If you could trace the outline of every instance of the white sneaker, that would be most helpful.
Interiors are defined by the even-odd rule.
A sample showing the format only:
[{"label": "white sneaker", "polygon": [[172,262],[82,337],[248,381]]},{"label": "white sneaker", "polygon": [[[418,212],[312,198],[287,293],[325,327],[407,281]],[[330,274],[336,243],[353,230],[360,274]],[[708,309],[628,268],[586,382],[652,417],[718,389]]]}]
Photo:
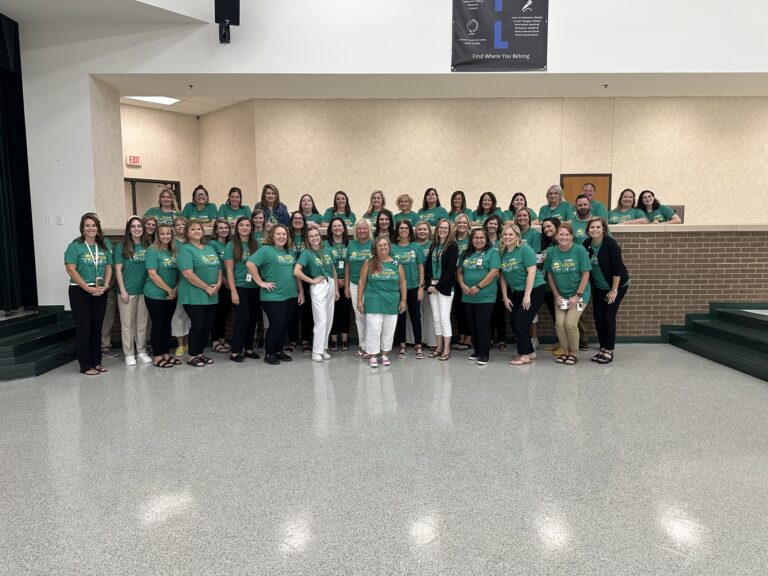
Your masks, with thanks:
[{"label": "white sneaker", "polygon": [[391,364],[390,360],[389,360],[388,356],[384,355],[382,355],[382,365],[385,366],[390,366]]},{"label": "white sneaker", "polygon": [[373,368],[377,368],[378,366],[378,361],[376,356],[371,356],[369,360],[369,366]]},{"label": "white sneaker", "polygon": [[323,355],[319,354],[313,354],[312,357],[312,361],[317,362],[322,362],[323,360]]},{"label": "white sneaker", "polygon": [[135,366],[137,362],[136,361],[136,357],[134,356],[126,356],[125,359],[125,364],[128,366]]},{"label": "white sneaker", "polygon": [[152,358],[147,354],[143,352],[142,352],[138,354],[138,358],[144,363],[152,363]]},{"label": "white sneaker", "polygon": [[322,355],[322,358],[325,360],[329,360],[333,357],[326,351],[324,351]]}]

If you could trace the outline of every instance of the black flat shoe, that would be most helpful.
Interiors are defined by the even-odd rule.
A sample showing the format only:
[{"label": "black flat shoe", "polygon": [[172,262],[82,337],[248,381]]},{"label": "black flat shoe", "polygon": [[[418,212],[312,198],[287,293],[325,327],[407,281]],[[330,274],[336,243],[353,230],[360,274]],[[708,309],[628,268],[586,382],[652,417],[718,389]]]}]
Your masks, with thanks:
[{"label": "black flat shoe", "polygon": [[275,356],[279,361],[288,362],[292,361],[292,357],[285,353],[281,352],[276,354],[275,355]]},{"label": "black flat shoe", "polygon": [[230,355],[229,360],[235,362],[241,363],[244,361],[245,357],[243,354],[239,353],[238,354]]},{"label": "black flat shoe", "polygon": [[271,365],[278,365],[281,363],[279,358],[275,355],[266,355],[264,358],[264,362]]},{"label": "black flat shoe", "polygon": [[245,358],[253,359],[255,360],[260,359],[260,355],[254,351],[250,351],[252,352],[246,352],[243,354]]}]

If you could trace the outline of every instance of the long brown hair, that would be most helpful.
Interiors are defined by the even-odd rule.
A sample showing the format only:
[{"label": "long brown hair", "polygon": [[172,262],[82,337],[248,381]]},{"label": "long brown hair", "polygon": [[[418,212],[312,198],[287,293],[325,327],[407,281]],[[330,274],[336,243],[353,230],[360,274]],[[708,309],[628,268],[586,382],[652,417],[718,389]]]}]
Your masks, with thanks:
[{"label": "long brown hair", "polygon": [[238,229],[239,225],[243,220],[249,223],[251,229],[248,235],[248,246],[249,254],[252,255],[258,248],[258,244],[253,237],[253,223],[250,217],[241,216],[236,220],[234,234],[230,235],[232,245],[233,257],[233,261],[237,262],[242,260],[243,256],[243,244]]},{"label": "long brown hair", "polygon": [[176,255],[176,251],[175,232],[174,228],[171,224],[165,223],[159,223],[156,232],[156,237],[154,243],[151,245],[157,250],[165,250],[160,239],[160,235],[159,233],[161,228],[168,228],[171,233],[171,238],[168,244],[168,249],[175,259]]},{"label": "long brown hair", "polygon": [[126,224],[122,243],[123,247],[123,255],[125,259],[132,259],[135,251],[133,242],[131,238],[130,229],[132,222],[137,221],[142,224],[142,232],[141,243],[144,248],[148,247],[149,243],[144,232],[144,224],[141,217],[134,215],[129,218]]},{"label": "long brown hair", "polygon": [[100,220],[96,214],[92,212],[89,212],[82,215],[79,226],[80,236],[79,241],[84,244],[85,240],[84,225],[86,219],[90,219],[96,224],[97,230],[97,234],[95,240],[96,244],[102,249],[106,250],[106,246],[104,242],[104,237],[101,225]]},{"label": "long brown hair", "polygon": [[369,261],[369,273],[373,273],[375,274],[381,272],[382,268],[382,262],[378,255],[377,247],[380,242],[386,242],[391,250],[391,241],[385,236],[379,236],[374,242],[372,248],[372,255]]}]

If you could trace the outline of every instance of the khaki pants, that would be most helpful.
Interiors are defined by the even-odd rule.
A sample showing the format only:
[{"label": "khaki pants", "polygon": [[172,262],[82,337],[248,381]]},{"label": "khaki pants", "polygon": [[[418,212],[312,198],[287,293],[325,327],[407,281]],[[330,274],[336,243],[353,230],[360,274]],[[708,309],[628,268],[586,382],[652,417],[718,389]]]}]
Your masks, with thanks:
[{"label": "khaki pants", "polygon": [[567,310],[561,310],[558,305],[555,310],[555,327],[559,342],[561,347],[575,354],[579,349],[579,330],[578,325],[582,312],[575,307]]},{"label": "khaki pants", "polygon": [[118,296],[117,302],[118,310],[120,315],[122,344],[123,352],[126,357],[137,354],[146,353],[146,332],[148,315],[143,295],[130,295],[128,303],[124,303]]}]

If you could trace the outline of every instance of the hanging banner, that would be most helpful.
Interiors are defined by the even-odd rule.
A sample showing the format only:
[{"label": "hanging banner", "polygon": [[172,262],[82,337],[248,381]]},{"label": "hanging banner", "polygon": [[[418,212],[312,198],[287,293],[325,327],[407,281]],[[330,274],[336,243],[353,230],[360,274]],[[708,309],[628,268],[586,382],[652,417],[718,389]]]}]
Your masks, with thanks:
[{"label": "hanging banner", "polygon": [[501,71],[546,70],[547,59],[548,0],[453,0],[453,36],[452,71]]}]

